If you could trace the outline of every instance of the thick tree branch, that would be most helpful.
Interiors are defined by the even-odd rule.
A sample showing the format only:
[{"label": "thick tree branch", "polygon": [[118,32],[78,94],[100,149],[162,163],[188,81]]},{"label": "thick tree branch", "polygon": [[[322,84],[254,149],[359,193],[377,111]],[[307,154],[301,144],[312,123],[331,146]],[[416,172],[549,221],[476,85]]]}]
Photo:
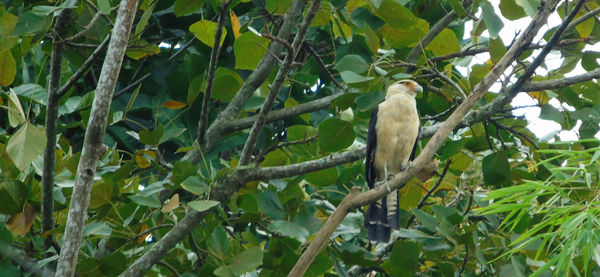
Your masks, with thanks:
[{"label": "thick tree branch", "polygon": [[246,165],[250,162],[257,140],[264,125],[267,114],[271,109],[276,97],[292,66],[298,52],[304,41],[305,36],[309,28],[311,23],[318,11],[320,6],[321,0],[313,0],[296,34],[290,48],[272,84],[271,84],[269,93],[263,104],[250,132],[243,149],[238,164],[242,166]]},{"label": "thick tree branch", "polygon": [[[64,44],[60,42],[67,33],[71,16],[71,9],[63,9],[57,17],[54,29],[53,43],[54,47],[51,54],[51,59],[48,90],[48,99],[46,108],[45,131],[47,142],[44,152],[44,160],[42,176],[42,197],[41,210],[42,232],[47,232],[54,228],[54,201],[53,194],[55,173],[57,128],[58,114],[60,94],[57,93],[60,83],[62,59]],[[51,234],[44,239],[44,250],[48,250],[52,247],[54,238]],[[50,252],[46,252],[46,258],[53,254]]]},{"label": "thick tree branch", "polygon": [[96,169],[96,162],[99,157],[108,119],[110,105],[127,45],[130,32],[137,6],[137,0],[125,0],[121,2],[106,56],[99,79],[84,140],[82,152],[78,166],[75,183],[71,199],[64,237],[64,244],[61,250],[56,271],[57,276],[74,276],[79,250],[82,239],[84,226],[91,195],[90,195]]},{"label": "thick tree branch", "polygon": [[[227,107],[219,114],[215,120],[207,130],[205,136],[205,140],[201,145],[204,152],[209,151],[222,137],[225,133],[223,129],[224,124],[235,119],[248,99],[267,78],[277,64],[277,58],[267,54],[263,56],[256,68],[246,80]],[[286,40],[290,37],[292,29],[296,24],[302,12],[307,0],[295,0],[283,17],[283,22],[277,36],[281,39]],[[198,163],[201,158],[201,154],[200,150],[189,151],[184,159],[188,160],[194,164]],[[280,43],[272,42],[269,47],[269,53],[281,53],[284,46]]]},{"label": "thick tree branch", "polygon": [[210,58],[209,65],[206,82],[207,82],[206,88],[203,99],[201,109],[201,113],[199,119],[197,135],[197,140],[199,144],[203,141],[203,139],[205,132],[206,126],[208,123],[208,117],[209,113],[208,108],[211,97],[214,78],[221,44],[221,38],[227,11],[227,7],[231,1],[228,0],[219,7],[219,16],[215,34],[214,42]]},{"label": "thick tree branch", "polygon": [[[390,187],[393,191],[406,183],[428,163],[450,133],[476,104],[492,85],[501,75],[518,57],[528,46],[539,29],[545,23],[548,16],[554,9],[559,0],[550,0],[542,3],[538,12],[526,29],[507,52],[495,65],[470,94],[440,127],[414,161],[412,166],[405,171],[398,174],[390,181]],[[339,224],[338,219],[344,218],[350,210],[366,205],[384,197],[388,194],[386,186],[380,186],[358,195],[352,194],[347,195],[348,201],[343,201],[344,205],[341,204],[328,219],[324,226],[329,226],[336,223]],[[288,276],[302,276],[315,257],[320,251],[337,226],[336,224],[334,228],[322,229],[317,233],[296,264]]]}]

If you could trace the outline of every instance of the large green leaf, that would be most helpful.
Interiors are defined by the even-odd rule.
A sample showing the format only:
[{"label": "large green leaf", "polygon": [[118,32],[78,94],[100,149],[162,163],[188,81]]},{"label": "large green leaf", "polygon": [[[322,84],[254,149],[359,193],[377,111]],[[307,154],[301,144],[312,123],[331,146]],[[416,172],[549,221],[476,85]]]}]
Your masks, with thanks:
[{"label": "large green leaf", "polygon": [[440,56],[460,51],[460,46],[457,38],[455,34],[452,30],[446,28],[435,37],[427,47],[426,49],[433,51],[436,56]]},{"label": "large green leaf", "polygon": [[511,180],[511,170],[507,155],[503,150],[499,152],[495,152],[488,155],[483,159],[482,164],[482,169],[484,181],[487,185],[500,186],[504,186],[510,184]]},{"label": "large green leaf", "polygon": [[[193,33],[195,37],[199,39],[203,43],[210,47],[213,47],[217,25],[217,23],[207,20],[201,20],[189,26],[189,31]],[[227,32],[225,28],[223,28],[221,38],[220,44],[222,45],[225,38]]]},{"label": "large green leaf", "polygon": [[[334,67],[334,69],[340,72],[347,71],[351,71],[359,74],[368,71],[369,65],[365,60],[365,59],[360,56],[355,54],[350,54],[352,55],[347,55],[341,58]],[[349,80],[344,80],[347,82]]]},{"label": "large green leaf", "polygon": [[243,81],[239,74],[236,71],[222,67],[220,67],[216,70],[214,79],[212,92],[211,97],[225,102],[229,102],[242,86]]},{"label": "large green leaf", "polygon": [[281,202],[277,195],[271,191],[266,191],[262,192],[257,196],[258,200],[259,208],[261,212],[270,217],[277,220],[283,220],[285,217],[285,212]]},{"label": "large green leaf", "polygon": [[173,10],[176,16],[182,16],[190,14],[201,8],[205,1],[203,0],[175,0],[175,2],[173,6]]},{"label": "large green leaf", "polygon": [[251,32],[244,32],[241,36],[236,39],[234,43],[234,52],[236,60],[235,68],[238,69],[254,70],[266,52],[270,41],[263,37],[258,36]]},{"label": "large green leaf", "polygon": [[42,153],[46,145],[47,140],[44,131],[30,123],[26,122],[17,132],[10,137],[6,147],[6,152],[17,168],[23,171]]},{"label": "large green leaf", "polygon": [[16,75],[16,62],[9,50],[0,50],[0,86],[7,86],[13,83],[14,79]]},{"label": "large green leaf", "polygon": [[383,265],[383,267],[386,271],[386,272],[392,276],[413,276],[412,272],[416,270],[420,266],[418,261],[420,254],[421,250],[418,244],[414,242],[408,241],[397,241],[394,245],[389,258]]},{"label": "large green leaf", "polygon": [[504,25],[502,21],[494,11],[493,6],[488,2],[483,2],[481,3],[482,13],[482,17],[487,27],[487,29],[489,33],[492,38],[496,38],[497,37],[499,32],[503,27]]},{"label": "large green leaf", "polygon": [[213,272],[216,276],[227,277],[235,277],[240,276],[255,269],[263,263],[263,251],[258,247],[251,247],[236,255],[233,259],[233,263],[228,265],[219,267]]},{"label": "large green leaf", "polygon": [[330,118],[323,121],[319,126],[318,131],[319,135],[317,139],[320,147],[320,150],[326,152],[333,152],[341,150],[346,148],[354,143],[355,135],[353,128],[352,123],[342,120],[335,118]]},{"label": "large green leaf", "polygon": [[297,223],[291,222],[284,220],[273,220],[267,228],[269,231],[278,233],[284,236],[292,237],[296,239],[302,243],[306,242],[307,238],[308,238],[309,234],[308,230],[302,226],[298,225]]}]

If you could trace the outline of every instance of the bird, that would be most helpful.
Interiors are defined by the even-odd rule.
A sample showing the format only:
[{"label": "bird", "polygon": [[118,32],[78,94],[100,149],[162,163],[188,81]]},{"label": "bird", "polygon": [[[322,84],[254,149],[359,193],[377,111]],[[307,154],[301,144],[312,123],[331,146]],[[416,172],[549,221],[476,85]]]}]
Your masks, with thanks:
[{"label": "bird", "polygon": [[415,154],[417,143],[420,123],[417,109],[415,96],[422,91],[422,87],[416,82],[412,80],[399,80],[387,88],[385,100],[376,107],[372,113],[370,118],[367,137],[366,169],[365,174],[367,183],[370,189],[380,186],[385,185],[389,193],[386,197],[370,204],[364,219],[364,223],[369,241],[388,243],[391,235],[391,229],[399,229],[399,214],[398,191],[391,191],[388,181],[389,177],[394,175],[408,168]]}]

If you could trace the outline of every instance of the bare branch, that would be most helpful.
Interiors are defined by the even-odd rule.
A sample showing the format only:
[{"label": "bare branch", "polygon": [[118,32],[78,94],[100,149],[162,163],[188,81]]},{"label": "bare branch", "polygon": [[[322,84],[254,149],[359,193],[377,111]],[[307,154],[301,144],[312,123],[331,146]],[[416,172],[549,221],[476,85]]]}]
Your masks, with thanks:
[{"label": "bare branch", "polygon": [[[323,109],[331,105],[332,102],[343,94],[334,94],[336,95],[327,96],[311,101],[291,107],[272,111],[267,114],[265,121],[267,123],[272,122],[290,117]],[[225,130],[225,133],[229,133],[245,129],[251,127],[258,116],[252,116],[227,122],[222,128]]]},{"label": "bare branch", "polygon": [[73,41],[82,36],[86,33],[90,31],[102,14],[102,12],[101,11],[97,11],[86,26],[84,26],[82,30],[76,34],[70,37],[63,39],[66,41]]},{"label": "bare branch", "polygon": [[316,15],[320,7],[321,0],[313,0],[295,36],[291,46],[272,84],[271,84],[269,93],[263,104],[256,120],[247,139],[239,159],[239,165],[248,165],[255,147],[256,142],[264,124],[267,114],[270,110],[280,89],[292,66],[298,52],[304,41],[304,38],[312,21]]},{"label": "bare branch", "polygon": [[108,44],[110,39],[110,35],[105,38],[105,39],[79,68],[67,82],[63,86],[58,89],[57,94],[59,97],[64,95],[83,75],[91,66],[93,62],[100,54]]},{"label": "bare branch", "polygon": [[[53,193],[55,177],[56,151],[57,126],[60,95],[57,91],[60,85],[60,80],[62,60],[64,45],[61,40],[67,33],[71,16],[71,9],[63,9],[58,16],[54,27],[53,48],[51,56],[48,91],[48,98],[46,109],[45,132],[47,143],[44,152],[44,160],[42,176],[42,199],[41,208],[42,232],[47,232],[54,228],[54,202]],[[50,249],[54,242],[54,237],[50,235],[44,239],[44,250]],[[46,268],[47,271],[54,263],[50,263]],[[50,256],[52,252],[46,252],[46,257]]]},{"label": "bare branch", "polygon": [[205,132],[206,126],[208,123],[208,115],[209,111],[208,108],[212,92],[213,84],[221,43],[221,38],[224,26],[224,23],[226,15],[227,7],[231,1],[228,0],[219,7],[219,16],[215,33],[214,42],[210,58],[209,65],[206,82],[207,82],[206,89],[203,99],[201,109],[201,113],[199,119],[197,135],[197,140],[199,144],[202,143]]},{"label": "bare branch", "polygon": [[94,174],[96,170],[96,164],[102,144],[108,119],[108,114],[114,90],[116,84],[127,45],[130,32],[137,6],[137,0],[126,0],[121,2],[115,25],[97,86],[83,145],[82,152],[78,166],[75,183],[71,199],[64,237],[64,244],[61,250],[56,271],[57,276],[73,276],[74,274],[85,224]]}]

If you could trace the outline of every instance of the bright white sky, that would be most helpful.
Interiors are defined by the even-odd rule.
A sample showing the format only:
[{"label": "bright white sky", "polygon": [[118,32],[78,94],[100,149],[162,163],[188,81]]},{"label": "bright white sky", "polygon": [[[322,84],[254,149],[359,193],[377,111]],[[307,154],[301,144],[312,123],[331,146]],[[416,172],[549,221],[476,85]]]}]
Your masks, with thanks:
[{"label": "bright white sky", "polygon": [[[560,131],[559,137],[563,141],[574,140],[578,140],[578,132],[581,122],[578,121],[575,127],[571,130],[565,131],[561,131],[560,124],[553,121],[545,120],[539,118],[540,108],[536,107],[531,107],[515,110],[514,114],[520,116],[524,115],[529,123],[527,127],[539,138],[543,138],[548,136],[553,137],[553,135]],[[500,16],[503,21],[504,26],[498,35],[507,46],[512,41],[518,31],[524,29],[532,19],[528,17],[513,21],[508,20]],[[547,57],[545,63],[548,69],[539,68],[535,71],[540,74],[545,74],[547,71],[559,68],[562,62],[560,54],[551,52]],[[548,24],[542,27],[538,35],[534,38],[533,42],[540,42],[544,33],[550,28],[557,26],[561,23],[561,19],[556,12],[549,17]],[[514,106],[522,106],[533,105],[538,102],[525,93],[520,93],[514,99],[511,104]],[[471,64],[480,64],[490,59],[489,54],[483,53],[474,57]],[[548,103],[559,109],[575,110],[572,107],[564,103],[560,103],[557,99],[553,99]],[[570,76],[576,75],[586,72],[579,63],[574,70],[565,76]],[[589,50],[600,51],[600,42],[593,45],[587,45],[585,50]],[[469,37],[472,27],[472,21],[466,25],[465,38]],[[501,14],[498,8],[499,0],[491,0],[492,4],[495,8],[496,13]],[[468,68],[464,67],[457,67],[462,74],[466,76]],[[489,90],[493,91],[499,91],[500,87],[499,82]],[[536,50],[533,56],[536,56],[539,50]],[[489,36],[486,31],[482,36]],[[600,133],[595,136],[600,139]]]}]

